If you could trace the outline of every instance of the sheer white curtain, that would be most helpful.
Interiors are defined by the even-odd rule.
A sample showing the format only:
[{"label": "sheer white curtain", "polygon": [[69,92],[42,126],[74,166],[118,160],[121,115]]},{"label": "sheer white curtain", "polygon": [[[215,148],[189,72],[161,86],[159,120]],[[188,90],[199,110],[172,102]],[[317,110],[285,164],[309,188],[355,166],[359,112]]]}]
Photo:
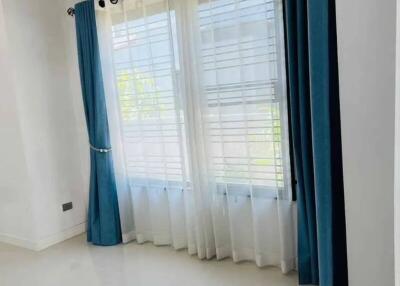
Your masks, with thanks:
[{"label": "sheer white curtain", "polygon": [[286,273],[295,267],[295,242],[291,195],[284,64],[282,9],[280,0],[125,0],[117,5],[110,5],[105,9],[98,9],[97,17],[114,157],[116,169],[124,242],[135,239],[140,243],[150,241],[158,245],[172,245],[175,249],[187,248],[190,254],[196,254],[201,258],[218,258],[232,257],[234,261],[253,260],[258,266],[277,265]]}]

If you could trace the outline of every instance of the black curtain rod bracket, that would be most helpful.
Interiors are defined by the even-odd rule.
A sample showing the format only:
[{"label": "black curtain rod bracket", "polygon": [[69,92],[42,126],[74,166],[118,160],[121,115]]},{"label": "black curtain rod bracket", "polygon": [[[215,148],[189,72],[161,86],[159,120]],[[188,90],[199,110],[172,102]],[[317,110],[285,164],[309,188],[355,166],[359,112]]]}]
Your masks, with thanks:
[{"label": "black curtain rod bracket", "polygon": [[[70,16],[74,16],[75,14],[75,9],[71,7],[67,9],[67,14]],[[99,6],[103,8],[105,7],[105,0],[99,0]],[[111,4],[115,4],[114,5],[118,3],[120,1],[118,0],[109,0]]]},{"label": "black curtain rod bracket", "polygon": [[75,14],[75,9],[71,7],[67,9],[67,14],[70,16],[74,16]]}]

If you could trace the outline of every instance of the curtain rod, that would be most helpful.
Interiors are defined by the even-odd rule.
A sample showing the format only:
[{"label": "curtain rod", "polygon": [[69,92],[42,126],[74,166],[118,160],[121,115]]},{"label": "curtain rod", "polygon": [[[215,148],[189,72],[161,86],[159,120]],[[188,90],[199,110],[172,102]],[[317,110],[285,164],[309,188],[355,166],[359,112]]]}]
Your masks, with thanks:
[{"label": "curtain rod", "polygon": [[[75,9],[72,7],[71,7],[67,9],[67,14],[70,16],[74,16],[75,14]],[[105,1],[103,0],[99,0],[99,5],[102,9],[103,8],[105,7]],[[110,4],[117,4],[119,0],[108,0],[112,3]]]}]

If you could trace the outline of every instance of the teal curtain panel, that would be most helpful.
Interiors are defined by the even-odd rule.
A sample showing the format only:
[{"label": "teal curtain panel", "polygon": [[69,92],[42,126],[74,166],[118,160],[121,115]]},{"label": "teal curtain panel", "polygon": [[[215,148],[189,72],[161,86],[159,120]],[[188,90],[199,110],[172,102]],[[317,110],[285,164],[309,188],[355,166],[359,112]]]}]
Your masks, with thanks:
[{"label": "teal curtain panel", "polygon": [[285,16],[286,50],[289,98],[290,102],[292,141],[294,152],[298,214],[298,265],[300,285],[343,286],[348,285],[345,218],[341,140],[338,71],[335,2],[331,0],[284,0]]},{"label": "teal curtain panel", "polygon": [[75,16],[81,85],[89,139],[91,172],[90,170],[90,184],[88,218],[88,230],[87,237],[88,241],[96,245],[108,246],[117,244],[121,242],[121,230],[117,195],[111,148],[110,144],[109,131],[101,66],[95,15],[94,1],[85,1],[75,5]]}]

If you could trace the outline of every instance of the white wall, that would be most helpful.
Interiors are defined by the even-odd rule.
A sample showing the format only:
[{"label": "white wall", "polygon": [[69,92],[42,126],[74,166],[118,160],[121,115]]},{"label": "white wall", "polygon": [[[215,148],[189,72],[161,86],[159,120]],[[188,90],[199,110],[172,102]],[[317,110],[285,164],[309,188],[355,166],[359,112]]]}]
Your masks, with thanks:
[{"label": "white wall", "polygon": [[342,125],[344,176],[348,245],[349,278],[351,286],[359,286],[394,285],[394,212],[393,208],[394,184],[394,141],[395,103],[395,46],[396,0],[336,0],[339,56],[340,93]]},{"label": "white wall", "polygon": [[[1,160],[0,167],[0,239],[5,241],[10,240],[30,241],[34,237],[33,220],[33,213],[29,188],[30,183],[23,144],[19,117],[15,91],[13,82],[15,71],[10,61],[10,52],[8,44],[8,39],[6,35],[2,1],[0,0],[0,84],[1,88],[0,97],[0,132],[1,136],[0,145],[0,156]],[[21,216],[26,219],[20,220]]]},{"label": "white wall", "polygon": [[400,286],[400,0],[397,0],[397,23],[396,27],[397,31],[396,48],[396,90],[395,123],[395,187],[394,191],[395,213],[395,277],[395,285]]},{"label": "white wall", "polygon": [[[81,159],[81,170],[84,182],[85,185],[89,186],[90,160],[90,154],[88,146],[88,139],[86,121],[85,117],[81,91],[80,79],[76,38],[75,22],[74,17],[68,16],[66,12],[68,8],[73,7],[77,3],[82,1],[80,0],[58,0],[60,4],[61,14],[60,18],[63,28],[63,38],[64,36],[63,49],[67,56],[66,66],[68,70],[69,85],[71,98],[73,102],[76,122],[75,126],[77,134],[76,138],[79,145],[79,155]],[[88,187],[84,190],[88,193]]]},{"label": "white wall", "polygon": [[[10,220],[9,224],[18,226],[21,220],[33,218],[33,237],[31,241],[36,248],[41,248],[59,240],[83,231],[86,218],[87,169],[86,169],[88,158],[82,149],[87,148],[87,136],[82,127],[84,123],[82,106],[77,101],[80,96],[78,73],[73,71],[77,64],[75,55],[76,51],[71,50],[72,43],[64,22],[68,17],[61,1],[47,0],[2,0],[6,32],[11,63],[15,71],[14,86],[16,96],[10,96],[17,104],[17,111],[9,111],[20,125],[20,134],[23,146],[11,146],[11,152],[18,153],[17,148],[22,149],[21,154],[26,156],[14,164],[25,167],[29,175],[29,185],[23,185],[17,182],[15,188],[21,190],[25,188],[30,195],[22,201],[32,206],[33,216],[27,217],[22,213]],[[63,213],[60,205],[72,201],[75,207],[70,211]],[[5,167],[6,176],[15,175],[14,171]],[[10,134],[10,140],[19,139],[17,135]],[[2,228],[0,219],[0,233]]]}]

